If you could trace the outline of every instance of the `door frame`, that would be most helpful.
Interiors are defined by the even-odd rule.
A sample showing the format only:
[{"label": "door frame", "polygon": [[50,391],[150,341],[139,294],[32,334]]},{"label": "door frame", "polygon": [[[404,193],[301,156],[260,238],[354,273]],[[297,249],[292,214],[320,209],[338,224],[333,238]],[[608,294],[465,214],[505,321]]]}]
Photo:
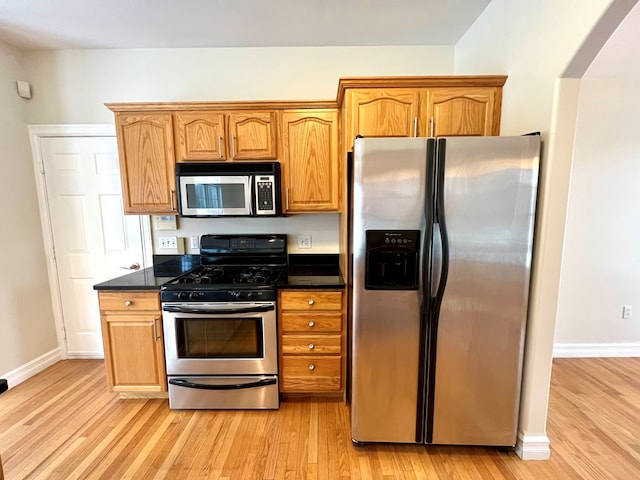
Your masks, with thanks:
[{"label": "door frame", "polygon": [[[116,137],[115,125],[111,124],[66,124],[64,125],[28,125],[29,138],[31,149],[34,172],[45,254],[46,259],[50,293],[57,339],[61,358],[66,360],[68,357],[64,319],[58,273],[58,267],[55,255],[54,240],[44,170],[44,161],[41,143],[41,139],[55,137]],[[153,246],[151,233],[150,216],[140,215],[140,226],[142,237],[143,268],[152,265]]]}]

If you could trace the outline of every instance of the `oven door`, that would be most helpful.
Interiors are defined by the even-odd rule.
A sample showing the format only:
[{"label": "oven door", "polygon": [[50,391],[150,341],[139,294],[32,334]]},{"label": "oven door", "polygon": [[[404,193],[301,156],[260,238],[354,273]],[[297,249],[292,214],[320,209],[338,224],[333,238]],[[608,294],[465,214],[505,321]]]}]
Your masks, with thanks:
[{"label": "oven door", "polygon": [[179,185],[179,212],[181,216],[205,217],[210,216],[247,216],[253,214],[252,203],[252,177],[248,175],[208,176],[180,176],[178,177]]},{"label": "oven door", "polygon": [[199,302],[181,303],[163,302],[163,324],[167,375],[277,375],[277,336],[275,302],[217,302],[209,303]]}]

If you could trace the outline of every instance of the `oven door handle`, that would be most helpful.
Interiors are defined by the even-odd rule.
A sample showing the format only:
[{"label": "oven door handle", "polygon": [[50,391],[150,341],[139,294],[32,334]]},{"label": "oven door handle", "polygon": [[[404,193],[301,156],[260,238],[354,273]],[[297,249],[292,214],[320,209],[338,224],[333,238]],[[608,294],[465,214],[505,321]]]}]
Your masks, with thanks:
[{"label": "oven door handle", "polygon": [[207,309],[202,309],[185,306],[166,305],[162,307],[163,311],[177,313],[200,314],[233,314],[254,313],[272,311],[276,308],[272,305],[268,305],[239,308],[233,308],[215,309],[211,308]]},{"label": "oven door handle", "polygon": [[232,390],[253,388],[276,384],[276,378],[264,379],[253,382],[245,383],[223,384],[214,385],[197,383],[178,378],[176,379],[169,379],[169,384],[189,388],[208,390]]}]

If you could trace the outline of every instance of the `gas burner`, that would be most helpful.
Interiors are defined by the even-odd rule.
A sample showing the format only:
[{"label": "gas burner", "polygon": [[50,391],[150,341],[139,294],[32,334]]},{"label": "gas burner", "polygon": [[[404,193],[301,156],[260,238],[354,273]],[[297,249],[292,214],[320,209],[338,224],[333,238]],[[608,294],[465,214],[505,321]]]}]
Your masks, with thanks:
[{"label": "gas burner", "polygon": [[223,267],[202,267],[181,277],[176,282],[180,284],[210,284],[218,282],[222,280],[225,274]]},{"label": "gas burner", "polygon": [[233,283],[240,284],[264,284],[272,277],[273,273],[272,269],[264,267],[251,266],[247,268],[241,272],[233,279]]}]

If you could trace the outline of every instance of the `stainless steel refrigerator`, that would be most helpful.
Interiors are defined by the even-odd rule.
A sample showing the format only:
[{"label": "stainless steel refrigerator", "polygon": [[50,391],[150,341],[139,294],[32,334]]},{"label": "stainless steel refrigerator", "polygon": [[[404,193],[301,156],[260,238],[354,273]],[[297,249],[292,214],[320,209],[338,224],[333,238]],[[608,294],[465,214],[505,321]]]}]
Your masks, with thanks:
[{"label": "stainless steel refrigerator", "polygon": [[351,214],[350,227],[352,266],[350,286],[351,382],[351,422],[353,442],[384,442],[514,446],[516,441],[532,253],[540,148],[539,135],[516,137],[372,138],[360,138],[355,141],[351,179]]}]

